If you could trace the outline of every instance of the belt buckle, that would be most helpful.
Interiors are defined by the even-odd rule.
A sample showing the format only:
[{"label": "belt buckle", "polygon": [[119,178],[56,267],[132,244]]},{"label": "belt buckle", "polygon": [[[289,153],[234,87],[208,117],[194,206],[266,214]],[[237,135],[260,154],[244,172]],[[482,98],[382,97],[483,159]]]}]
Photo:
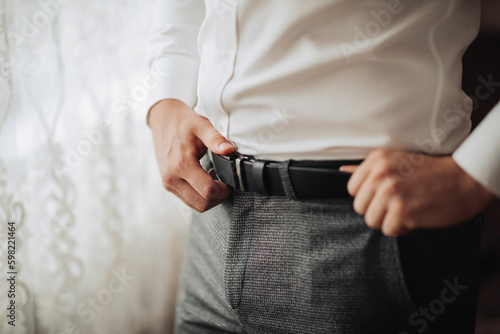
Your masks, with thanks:
[{"label": "belt buckle", "polygon": [[[229,155],[224,155],[216,154],[220,157],[229,162],[234,166],[233,170],[236,175],[235,179],[235,183],[239,188],[238,190],[246,191],[246,189],[244,185],[241,165],[243,160],[251,160],[251,156],[244,155],[237,152],[234,152]],[[213,152],[208,150],[210,160],[211,160],[213,164]],[[221,179],[217,176],[219,180]]]},{"label": "belt buckle", "polygon": [[246,191],[243,180],[243,175],[241,166],[243,161],[245,160],[249,160],[249,162],[252,158],[252,157],[242,154],[238,152],[233,152],[232,154],[228,156],[230,160],[234,162],[235,166],[236,176],[236,184],[238,184],[239,188],[239,190]]},{"label": "belt buckle", "polygon": [[243,191],[247,190],[245,189],[242,177],[241,167],[241,163],[243,159],[239,156],[235,158],[234,163],[235,161],[235,166],[238,184],[239,184],[239,188]]}]

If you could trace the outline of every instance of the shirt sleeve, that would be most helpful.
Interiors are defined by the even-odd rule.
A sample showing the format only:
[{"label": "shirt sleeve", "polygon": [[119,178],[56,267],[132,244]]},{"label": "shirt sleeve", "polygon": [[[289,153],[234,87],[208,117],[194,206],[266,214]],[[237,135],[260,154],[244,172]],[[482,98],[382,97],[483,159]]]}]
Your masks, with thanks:
[{"label": "shirt sleeve", "polygon": [[147,112],[148,113],[152,106],[161,100],[169,98],[177,99],[185,103],[192,109],[197,102],[197,85],[200,60],[197,45],[197,41],[200,27],[205,15],[205,9],[204,2],[199,0],[154,0],[154,4],[150,36],[148,43],[148,64],[151,81],[158,83],[149,90]]},{"label": "shirt sleeve", "polygon": [[500,198],[500,104],[498,104],[477,127],[472,133],[453,154],[453,158],[456,163],[480,183],[487,188],[498,197]]}]

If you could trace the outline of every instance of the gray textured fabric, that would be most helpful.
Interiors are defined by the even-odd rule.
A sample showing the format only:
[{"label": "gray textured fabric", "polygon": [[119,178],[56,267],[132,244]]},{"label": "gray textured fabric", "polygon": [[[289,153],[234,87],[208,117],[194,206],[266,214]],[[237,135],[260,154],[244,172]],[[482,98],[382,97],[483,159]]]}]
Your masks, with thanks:
[{"label": "gray textured fabric", "polygon": [[[478,259],[481,234],[480,221],[472,221],[447,230],[417,231],[401,238],[389,238],[366,226],[363,219],[352,210],[352,199],[332,200],[296,200],[291,198],[266,196],[255,193],[236,191],[222,204],[203,214],[195,213],[191,228],[187,251],[183,266],[176,311],[176,333],[338,333],[345,334],[364,333],[473,333],[478,285]],[[439,301],[447,284],[454,281],[468,288],[454,297],[447,289],[444,296],[455,301],[449,305]],[[425,318],[420,312],[430,306],[438,315]],[[445,310],[438,309],[443,303]]]}]

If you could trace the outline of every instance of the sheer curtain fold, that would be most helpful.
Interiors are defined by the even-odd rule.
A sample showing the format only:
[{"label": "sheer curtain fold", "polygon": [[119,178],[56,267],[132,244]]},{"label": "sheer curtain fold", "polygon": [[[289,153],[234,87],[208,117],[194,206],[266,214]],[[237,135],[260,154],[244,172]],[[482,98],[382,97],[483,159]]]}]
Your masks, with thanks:
[{"label": "sheer curtain fold", "polygon": [[0,93],[0,130],[4,122],[10,109],[10,104],[12,92],[11,86],[12,86],[11,74],[10,57],[8,39],[7,31],[8,27],[7,16],[7,0],[0,0]]},{"label": "sheer curtain fold", "polygon": [[[3,276],[7,271],[8,220],[16,223],[16,327],[8,325],[6,307],[0,307],[0,333],[167,333],[171,331],[176,284],[191,212],[162,189],[154,159],[151,140],[143,118],[147,91],[142,85],[143,78],[147,76],[145,50],[151,12],[146,2],[138,0],[64,0],[0,0],[0,271]],[[0,306],[9,303],[7,282],[3,278],[0,283]]]}]

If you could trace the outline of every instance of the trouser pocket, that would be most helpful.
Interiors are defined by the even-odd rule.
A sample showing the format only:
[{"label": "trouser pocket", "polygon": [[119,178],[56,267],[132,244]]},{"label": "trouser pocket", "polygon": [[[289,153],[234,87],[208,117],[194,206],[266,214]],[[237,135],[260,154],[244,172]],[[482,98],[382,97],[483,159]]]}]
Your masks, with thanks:
[{"label": "trouser pocket", "polygon": [[248,333],[397,333],[473,333],[478,286],[478,260],[482,226],[480,217],[466,223],[444,230],[419,230],[398,238],[384,236],[380,231],[367,228],[363,218],[352,210],[352,200],[336,200],[304,201],[265,196],[254,193],[234,192],[224,278],[226,298]]},{"label": "trouser pocket", "polygon": [[479,285],[479,262],[483,222],[483,216],[479,215],[469,221],[447,229],[435,230],[418,230],[397,239],[405,284],[417,309],[407,315],[407,329],[404,333],[474,333]]},{"label": "trouser pocket", "polygon": [[416,308],[406,284],[401,262],[397,239],[384,236],[380,232],[367,228],[363,219],[352,211],[352,200],[320,201],[300,201],[277,197],[266,197],[258,194],[235,192],[225,273],[226,295],[248,333],[398,333],[406,326],[408,317]]}]

